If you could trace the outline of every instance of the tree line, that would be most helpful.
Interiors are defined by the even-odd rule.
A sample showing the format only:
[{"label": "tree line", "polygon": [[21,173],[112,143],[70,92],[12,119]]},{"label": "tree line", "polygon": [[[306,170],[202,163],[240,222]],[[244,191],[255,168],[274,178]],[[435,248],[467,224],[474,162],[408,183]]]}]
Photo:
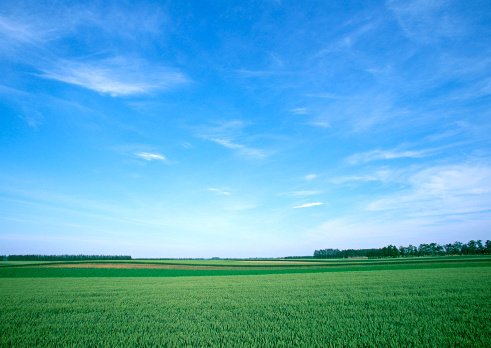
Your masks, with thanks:
[{"label": "tree line", "polygon": [[389,245],[381,248],[359,249],[347,249],[343,250],[337,249],[325,249],[315,250],[313,256],[315,258],[327,259],[334,258],[366,257],[370,258],[393,257],[428,256],[463,255],[491,255],[491,240],[486,240],[483,244],[483,240],[471,240],[467,243],[457,242],[442,245],[437,243],[421,244],[417,246],[412,245],[396,247],[395,245]]},{"label": "tree line", "polygon": [[131,256],[123,255],[6,255],[0,257],[5,261],[72,261],[95,260],[130,260],[133,258]]}]

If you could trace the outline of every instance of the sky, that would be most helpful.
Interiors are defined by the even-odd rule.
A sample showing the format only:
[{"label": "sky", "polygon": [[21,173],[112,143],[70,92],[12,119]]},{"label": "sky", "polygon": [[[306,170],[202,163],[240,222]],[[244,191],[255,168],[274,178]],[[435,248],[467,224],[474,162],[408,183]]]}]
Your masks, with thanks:
[{"label": "sky", "polygon": [[390,244],[401,245],[491,239],[491,2],[430,0],[350,1],[22,1],[0,1],[0,254],[113,254],[137,257],[277,257],[291,255],[312,255],[315,249],[380,247]]}]

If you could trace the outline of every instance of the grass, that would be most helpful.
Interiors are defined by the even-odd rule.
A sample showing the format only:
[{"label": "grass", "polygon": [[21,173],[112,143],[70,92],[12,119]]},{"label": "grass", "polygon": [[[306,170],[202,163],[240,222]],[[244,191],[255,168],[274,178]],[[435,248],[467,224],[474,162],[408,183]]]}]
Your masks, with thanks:
[{"label": "grass", "polygon": [[458,262],[429,261],[421,263],[390,263],[340,266],[320,268],[199,270],[145,269],[94,269],[26,267],[4,267],[0,269],[0,346],[289,346],[327,347],[332,346],[454,346],[489,347],[491,334],[491,259],[483,258],[476,261],[462,259]]},{"label": "grass", "polygon": [[[481,266],[491,266],[491,257],[469,258],[464,258],[451,259],[443,258],[426,258],[422,260],[417,259],[369,260],[361,262],[333,261],[326,263],[314,263],[310,266],[303,266],[293,265],[288,267],[282,263],[275,266],[270,264],[259,267],[252,265],[248,267],[239,266],[234,263],[228,266],[227,261],[211,264],[207,261],[199,262],[192,264],[188,262],[184,263],[177,261],[163,263],[170,266],[174,265],[175,269],[127,269],[105,268],[70,268],[77,265],[82,265],[86,263],[97,264],[93,261],[87,262],[54,262],[35,265],[30,264],[24,265],[13,265],[9,267],[0,267],[0,278],[42,278],[51,277],[55,278],[64,277],[166,277],[252,275],[281,274],[338,272],[368,271],[445,268],[465,268]],[[141,265],[143,262],[123,261],[115,261],[111,263],[117,265],[124,264],[129,266],[133,264]],[[144,263],[150,265],[162,264],[162,262],[148,260]],[[200,267],[197,269],[180,269],[180,265]],[[46,268],[47,264],[52,266],[56,264],[57,268]],[[108,261],[102,261],[98,263],[108,265]]]}]

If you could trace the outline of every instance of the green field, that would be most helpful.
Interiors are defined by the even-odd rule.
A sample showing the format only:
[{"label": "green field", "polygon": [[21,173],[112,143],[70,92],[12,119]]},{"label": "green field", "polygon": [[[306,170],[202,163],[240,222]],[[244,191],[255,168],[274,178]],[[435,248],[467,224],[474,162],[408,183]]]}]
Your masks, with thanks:
[{"label": "green field", "polygon": [[3,264],[0,269],[0,346],[246,346],[311,346],[318,347],[341,346],[409,346],[442,347],[451,346],[490,347],[491,338],[491,259],[486,257],[470,258],[461,257],[382,260],[342,260],[293,264],[267,262],[259,267],[251,262],[250,267],[234,267],[250,261],[145,260],[122,264],[169,265],[198,265],[198,269],[108,268],[87,268],[73,268],[73,263],[55,263],[57,268],[48,268],[45,264]]}]

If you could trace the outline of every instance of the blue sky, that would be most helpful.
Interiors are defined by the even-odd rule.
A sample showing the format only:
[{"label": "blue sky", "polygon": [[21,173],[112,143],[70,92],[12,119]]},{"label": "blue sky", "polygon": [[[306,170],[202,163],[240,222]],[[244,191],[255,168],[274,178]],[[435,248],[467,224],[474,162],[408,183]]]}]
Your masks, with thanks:
[{"label": "blue sky", "polygon": [[491,3],[487,1],[261,1],[80,1],[4,1],[0,3],[0,227],[0,254],[36,253],[51,254],[128,254],[138,257],[238,257],[308,255],[321,248],[353,248],[491,238]]}]

